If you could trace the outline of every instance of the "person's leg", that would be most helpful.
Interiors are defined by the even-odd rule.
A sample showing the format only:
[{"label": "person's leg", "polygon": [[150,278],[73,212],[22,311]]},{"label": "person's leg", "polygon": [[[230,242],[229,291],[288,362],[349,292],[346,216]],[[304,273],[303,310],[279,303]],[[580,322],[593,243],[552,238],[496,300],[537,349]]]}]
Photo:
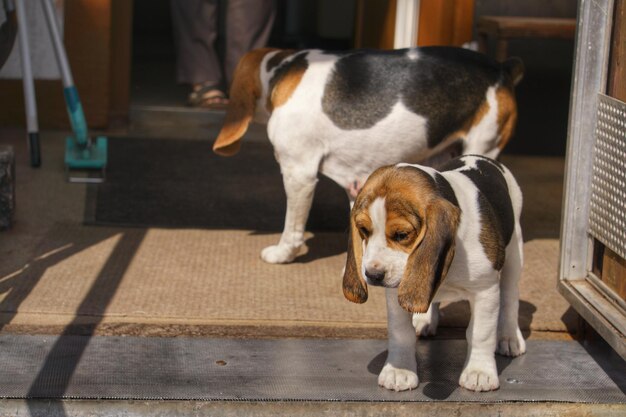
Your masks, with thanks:
[{"label": "person's leg", "polygon": [[171,11],[177,57],[177,82],[190,84],[195,86],[204,85],[209,85],[222,87],[223,81],[221,66],[214,45],[217,34],[218,0],[171,0]]},{"label": "person's leg", "polygon": [[224,69],[226,81],[230,84],[236,66],[239,60],[244,54],[250,50],[262,47],[266,45],[273,25],[275,14],[275,0],[227,0],[226,21],[226,53]]}]

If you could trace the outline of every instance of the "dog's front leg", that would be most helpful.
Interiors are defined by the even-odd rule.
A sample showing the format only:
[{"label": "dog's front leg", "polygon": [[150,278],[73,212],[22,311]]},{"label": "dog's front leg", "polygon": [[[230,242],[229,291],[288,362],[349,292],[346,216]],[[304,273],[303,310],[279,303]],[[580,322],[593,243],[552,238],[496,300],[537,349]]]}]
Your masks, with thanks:
[{"label": "dog's front leg", "polygon": [[283,164],[281,161],[281,168],[287,200],[287,206],[283,233],[278,244],[264,248],[260,256],[264,261],[270,263],[290,263],[297,255],[299,250],[304,243],[304,232],[312,202],[317,181],[317,173],[318,165],[314,164],[309,168],[305,165]]},{"label": "dog's front leg", "polygon": [[467,358],[459,382],[462,387],[474,391],[487,391],[499,389],[499,384],[495,356],[500,296],[498,283],[477,293],[470,297],[471,319],[466,333],[468,346]]},{"label": "dog's front leg", "polygon": [[388,355],[384,366],[378,378],[378,384],[388,389],[399,391],[412,389],[418,387],[417,365],[415,356],[416,338],[415,331],[411,321],[411,314],[401,308],[398,302],[398,293],[397,288],[386,288],[386,297],[388,320]]}]

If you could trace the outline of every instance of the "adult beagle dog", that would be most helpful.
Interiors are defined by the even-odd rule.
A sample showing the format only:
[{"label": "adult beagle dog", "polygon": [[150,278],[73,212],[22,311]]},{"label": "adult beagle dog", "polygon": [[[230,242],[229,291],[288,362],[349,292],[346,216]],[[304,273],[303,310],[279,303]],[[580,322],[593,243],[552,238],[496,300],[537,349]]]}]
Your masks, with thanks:
[{"label": "adult beagle dog", "polygon": [[280,165],[287,197],[287,208],[283,233],[278,244],[263,249],[262,259],[270,263],[288,263],[295,258],[304,242],[304,232],[318,176],[320,172],[347,190],[351,204],[363,182],[377,167],[402,162],[421,162],[458,142],[462,145],[463,153],[476,153],[496,157],[512,135],[517,117],[514,85],[522,78],[523,66],[519,60],[512,59],[500,64],[479,53],[460,48],[428,47],[390,51],[355,50],[343,53],[334,53],[317,50],[295,50],[260,49],[247,53],[238,64],[230,91],[230,102],[222,128],[213,146],[215,153],[227,156],[237,153],[241,139],[252,120],[267,124],[268,135]]},{"label": "adult beagle dog", "polygon": [[416,337],[411,317],[413,313],[422,313],[422,326],[431,321],[431,303],[468,299],[471,307],[471,319],[466,333],[468,346],[466,361],[459,382],[462,387],[475,391],[496,390],[499,383],[494,352],[508,356],[517,356],[525,353],[525,343],[518,325],[519,292],[518,283],[523,261],[523,241],[519,220],[522,207],[522,193],[511,172],[501,164],[485,157],[470,155],[451,160],[439,170],[419,165],[399,164],[378,169],[370,176],[357,198],[351,212],[348,256],[343,281],[343,293],[348,300],[358,303],[366,302],[368,295],[368,285],[385,287],[388,318],[388,357],[378,379],[379,385],[397,391],[415,388],[418,384],[415,353]]}]

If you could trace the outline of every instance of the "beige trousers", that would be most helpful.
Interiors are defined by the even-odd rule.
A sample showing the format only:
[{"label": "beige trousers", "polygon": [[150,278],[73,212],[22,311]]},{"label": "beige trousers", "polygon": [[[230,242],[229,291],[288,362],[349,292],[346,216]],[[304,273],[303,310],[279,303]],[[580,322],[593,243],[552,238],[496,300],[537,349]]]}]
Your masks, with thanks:
[{"label": "beige trousers", "polygon": [[[225,89],[230,85],[234,70],[240,58],[249,50],[265,46],[268,40],[275,17],[275,0],[171,0],[171,11],[174,30],[174,39],[177,52],[177,82],[190,84],[207,83]],[[225,7],[225,55],[223,63],[215,50],[215,43],[218,33],[218,7]]]}]

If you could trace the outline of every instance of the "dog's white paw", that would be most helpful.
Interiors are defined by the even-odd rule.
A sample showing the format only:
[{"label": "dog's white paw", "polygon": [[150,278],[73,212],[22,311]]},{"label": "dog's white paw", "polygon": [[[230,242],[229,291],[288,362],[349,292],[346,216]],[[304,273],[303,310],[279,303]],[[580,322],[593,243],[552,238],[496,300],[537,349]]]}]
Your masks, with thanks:
[{"label": "dog's white paw", "polygon": [[378,377],[378,385],[391,390],[397,391],[401,391],[413,389],[418,386],[418,377],[415,371],[393,367],[390,363],[386,363]]},{"label": "dog's white paw", "polygon": [[462,373],[459,382],[460,386],[469,390],[478,392],[483,391],[491,391],[499,388],[499,380],[495,366],[495,362],[492,370],[490,369],[475,367],[470,365],[465,368]]},{"label": "dog's white paw", "polygon": [[519,328],[513,333],[505,333],[499,337],[498,343],[496,351],[499,355],[514,357],[520,356],[526,352],[526,348],[525,341],[523,337]]},{"label": "dog's white paw", "polygon": [[413,314],[412,319],[412,323],[418,336],[432,336],[436,335],[437,330],[438,326],[439,316],[439,312],[438,308],[431,305],[426,313],[417,313]]},{"label": "dog's white paw", "polygon": [[298,253],[298,249],[296,247],[295,249],[289,246],[283,245],[273,245],[262,249],[261,256],[262,260],[268,263],[275,264],[288,263],[293,261]]}]

